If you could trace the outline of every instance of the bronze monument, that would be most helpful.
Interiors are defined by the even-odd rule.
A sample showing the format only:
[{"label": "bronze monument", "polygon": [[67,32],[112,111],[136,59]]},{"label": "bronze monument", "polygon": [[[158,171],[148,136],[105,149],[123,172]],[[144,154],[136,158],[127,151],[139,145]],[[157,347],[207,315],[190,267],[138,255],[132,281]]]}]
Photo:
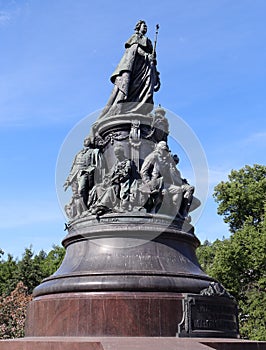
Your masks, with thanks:
[{"label": "bronze monument", "polygon": [[203,272],[194,253],[200,243],[190,222],[190,213],[201,204],[194,194],[195,188],[184,179],[177,167],[179,157],[171,152],[168,145],[169,125],[165,111],[161,106],[154,108],[153,95],[160,87],[159,73],[157,69],[156,46],[146,37],[147,27],[144,21],[136,23],[135,32],[125,44],[125,52],[111,79],[114,87],[106,106],[84,140],[84,148],[77,154],[65,183],[65,188],[72,188],[72,198],[65,208],[69,221],[67,225],[68,233],[62,242],[67,252],[62,265],[53,275],[43,281],[34,291],[34,299],[30,306],[26,331],[26,336],[134,336],[203,337],[238,337],[237,304],[221,285]]}]

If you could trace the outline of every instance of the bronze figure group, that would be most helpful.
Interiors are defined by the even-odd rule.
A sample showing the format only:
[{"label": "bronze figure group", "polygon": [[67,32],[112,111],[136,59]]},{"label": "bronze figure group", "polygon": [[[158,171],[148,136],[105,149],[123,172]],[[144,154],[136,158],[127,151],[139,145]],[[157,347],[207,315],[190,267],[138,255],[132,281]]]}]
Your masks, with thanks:
[{"label": "bronze figure group", "polygon": [[[111,81],[114,85],[112,93],[106,105],[92,129],[89,137],[84,139],[84,148],[76,155],[69,175],[65,183],[65,189],[71,186],[73,195],[69,203],[64,207],[69,219],[73,220],[85,215],[94,215],[98,217],[110,212],[117,213],[140,211],[156,214],[158,213],[184,219],[189,217],[188,213],[200,205],[200,201],[193,196],[194,187],[188,184],[186,180],[182,178],[177,166],[179,160],[176,155],[172,155],[167,144],[167,138],[169,131],[169,125],[163,108],[159,107],[152,112],[154,106],[153,95],[160,87],[159,71],[157,71],[156,48],[158,30],[159,26],[156,26],[156,37],[154,45],[146,36],[147,28],[145,21],[139,20],[135,27],[135,32],[125,44],[125,52],[120,62],[111,77]],[[108,131],[101,134],[98,127],[103,119]],[[146,118],[145,122],[141,119],[142,115]],[[150,141],[148,148],[145,142]]]}]

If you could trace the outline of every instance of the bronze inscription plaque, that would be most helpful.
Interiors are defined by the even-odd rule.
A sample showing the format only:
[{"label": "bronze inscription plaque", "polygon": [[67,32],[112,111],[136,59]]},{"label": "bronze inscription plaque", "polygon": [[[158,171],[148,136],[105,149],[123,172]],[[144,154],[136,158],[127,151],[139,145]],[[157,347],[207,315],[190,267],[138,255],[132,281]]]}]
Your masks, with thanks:
[{"label": "bronze inscription plaque", "polygon": [[238,335],[238,327],[237,306],[235,300],[230,298],[218,296],[204,296],[193,294],[186,294],[183,303],[183,318],[181,322],[178,326],[178,330],[177,337],[209,337],[236,338]]}]

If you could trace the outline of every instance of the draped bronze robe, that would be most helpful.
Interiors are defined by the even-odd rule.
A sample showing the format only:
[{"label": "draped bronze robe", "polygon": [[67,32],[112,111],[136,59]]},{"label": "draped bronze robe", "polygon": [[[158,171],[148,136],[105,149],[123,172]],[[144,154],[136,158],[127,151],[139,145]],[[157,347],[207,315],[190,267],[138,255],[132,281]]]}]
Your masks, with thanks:
[{"label": "draped bronze robe", "polygon": [[154,88],[157,83],[158,77],[158,73],[151,57],[153,49],[151,41],[146,37],[136,32],[125,44],[126,50],[121,60],[110,79],[114,86],[113,90],[105,108],[99,118],[120,114],[129,113],[133,113],[148,114],[153,108],[153,96]]}]

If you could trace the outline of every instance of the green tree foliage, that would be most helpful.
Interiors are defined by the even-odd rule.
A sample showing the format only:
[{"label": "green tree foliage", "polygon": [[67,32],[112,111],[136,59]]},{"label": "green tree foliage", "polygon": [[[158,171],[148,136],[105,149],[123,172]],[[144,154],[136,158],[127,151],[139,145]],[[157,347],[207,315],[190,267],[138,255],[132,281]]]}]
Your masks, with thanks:
[{"label": "green tree foliage", "polygon": [[219,203],[218,210],[218,214],[223,215],[225,223],[229,223],[230,231],[234,233],[238,229],[242,228],[244,224],[247,220],[252,221],[253,225],[259,224],[264,216],[265,209],[266,189],[266,166],[256,164],[252,167],[247,165],[238,171],[234,170],[228,175],[229,181],[219,183],[214,190],[214,194],[215,200]]},{"label": "green tree foliage", "polygon": [[15,273],[15,279],[18,281],[22,281],[27,288],[28,288],[28,292],[31,294],[34,288],[41,282],[44,277],[46,277],[41,268],[42,264],[42,261],[46,258],[42,256],[44,255],[42,251],[41,254],[37,255],[34,258],[34,254],[31,248],[26,248],[26,249],[21,260],[17,263],[17,269]]},{"label": "green tree foliage", "polygon": [[65,255],[65,249],[57,245],[54,245],[52,250],[50,251],[42,262],[42,270],[45,276],[49,276],[53,274],[60,266]]},{"label": "green tree foliage", "polygon": [[216,240],[216,241],[212,243],[207,240],[206,239],[204,243],[198,247],[197,252],[197,257],[203,270],[208,274],[209,274],[215,257],[216,252],[220,244],[222,244],[221,240]]},{"label": "green tree foliage", "polygon": [[6,295],[10,294],[12,290],[14,290],[15,287],[18,281],[15,277],[15,276],[17,269],[17,263],[12,256],[12,255],[8,254],[7,260],[2,259],[0,263],[0,295],[2,295],[6,294]]},{"label": "green tree foliage", "polygon": [[197,255],[202,266],[208,274],[223,284],[230,293],[234,295],[237,300],[239,307],[240,333],[243,338],[258,340],[266,340],[266,238],[265,205],[266,181],[265,183],[266,167],[258,165],[252,167],[246,166],[238,171],[232,171],[227,182],[222,182],[216,186],[214,196],[219,203],[218,213],[224,216],[224,221],[229,223],[230,229],[233,233],[229,239],[218,240],[213,243],[206,242],[201,246]]},{"label": "green tree foliage", "polygon": [[263,222],[255,227],[251,223],[246,223],[243,228],[237,231],[228,239],[221,241],[216,241],[211,245],[201,247],[202,251],[207,251],[203,254],[201,251],[199,255],[199,260],[202,266],[204,266],[204,255],[210,257],[205,266],[205,271],[211,276],[221,282],[230,293],[235,297],[238,302],[239,309],[240,333],[243,338],[258,340],[266,340],[266,311],[265,307],[266,303],[266,230],[265,223]]},{"label": "green tree foliage", "polygon": [[27,288],[30,295],[33,290],[42,280],[55,272],[62,262],[65,252],[64,248],[57,246],[53,246],[53,248],[47,255],[43,250],[35,255],[31,248],[26,248],[20,260],[16,259],[16,260],[9,254],[6,260],[2,259],[0,262],[0,291],[1,295],[9,295],[15,288],[18,282],[22,281]]}]

